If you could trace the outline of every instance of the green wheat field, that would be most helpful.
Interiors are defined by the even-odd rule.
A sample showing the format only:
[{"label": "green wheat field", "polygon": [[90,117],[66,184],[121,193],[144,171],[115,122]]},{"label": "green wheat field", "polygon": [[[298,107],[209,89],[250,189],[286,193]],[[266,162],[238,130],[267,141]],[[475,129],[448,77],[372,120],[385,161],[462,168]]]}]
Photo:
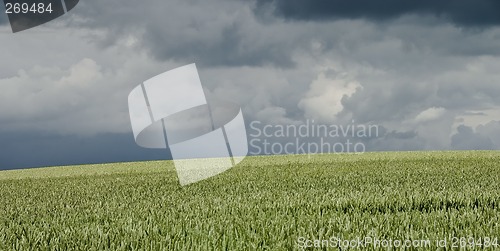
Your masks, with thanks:
[{"label": "green wheat field", "polygon": [[415,152],[270,156],[248,157],[236,167],[215,177],[183,187],[179,186],[172,161],[162,161],[42,168],[0,172],[0,250],[302,250],[338,250],[342,242],[358,239],[404,241],[430,240],[431,245],[410,248],[367,245],[348,249],[379,250],[445,250],[435,243],[446,239],[447,250],[460,247],[490,250],[500,249],[500,196],[500,151],[466,151],[462,152]]}]

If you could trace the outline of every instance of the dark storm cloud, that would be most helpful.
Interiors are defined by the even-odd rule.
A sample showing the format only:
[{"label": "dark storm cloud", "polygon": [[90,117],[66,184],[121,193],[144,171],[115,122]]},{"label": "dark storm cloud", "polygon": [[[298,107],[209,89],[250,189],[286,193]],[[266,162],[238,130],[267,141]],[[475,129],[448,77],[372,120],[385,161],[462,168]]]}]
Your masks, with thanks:
[{"label": "dark storm cloud", "polygon": [[5,15],[5,6],[2,4],[0,4],[1,5],[0,10],[0,25],[2,25],[8,22],[8,18],[6,13]]},{"label": "dark storm cloud", "polygon": [[36,133],[22,132],[20,133],[0,133],[0,170],[16,169],[46,166],[53,166],[83,164],[151,160],[158,160],[171,158],[166,150],[146,149],[139,147],[135,142],[132,135],[127,133],[121,134],[113,134],[109,133],[91,137],[63,136],[52,134],[44,134]]},{"label": "dark storm cloud", "polygon": [[307,1],[299,0],[257,0],[256,10],[260,13],[268,13],[270,9],[273,14],[289,19],[306,20],[314,20],[341,19],[345,18],[349,19],[362,18],[379,21],[395,18],[408,14],[417,14],[432,15],[449,20],[460,25],[469,25],[476,26],[495,25],[500,24],[500,2],[496,0],[430,0],[412,1],[390,0],[353,0],[349,1],[341,0],[311,0]]},{"label": "dark storm cloud", "polygon": [[[143,4],[128,0],[111,0],[100,2],[90,2],[82,1],[76,10],[71,12],[81,20],[79,24],[86,28],[106,30],[105,35],[94,40],[99,46],[106,48],[114,45],[118,41],[127,40],[131,34],[137,38],[139,44],[149,52],[151,57],[161,61],[172,60],[187,64],[194,62],[201,66],[246,66],[269,65],[292,66],[293,62],[290,56],[290,49],[277,32],[269,34],[255,26],[250,3],[246,4],[236,1],[221,1],[217,0],[199,1],[185,1],[179,0],[165,1]],[[120,6],[120,12],[116,11],[116,6]],[[148,13],[145,18],[144,13]]]},{"label": "dark storm cloud", "polygon": [[[205,36],[188,37],[183,34],[177,37],[173,41],[169,32],[165,32],[161,25],[155,24],[149,24],[145,34],[145,45],[150,48],[153,57],[160,60],[176,60],[188,62],[196,62],[201,66],[242,66],[240,65],[255,66],[268,63],[288,67],[293,65],[289,52],[282,44],[272,43],[268,43],[263,46],[256,45],[253,47],[245,39],[247,32],[241,23],[234,23],[215,28],[214,34],[218,34],[217,38],[207,41]],[[196,27],[197,30],[202,30],[204,27]]]}]

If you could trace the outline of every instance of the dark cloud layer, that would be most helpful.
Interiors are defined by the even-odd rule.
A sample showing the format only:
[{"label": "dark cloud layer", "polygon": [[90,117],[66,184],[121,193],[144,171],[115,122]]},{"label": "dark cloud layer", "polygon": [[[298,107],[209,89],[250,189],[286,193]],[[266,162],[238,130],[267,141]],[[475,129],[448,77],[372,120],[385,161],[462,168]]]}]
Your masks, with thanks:
[{"label": "dark cloud layer", "polygon": [[50,134],[28,133],[4,133],[0,134],[0,170],[27,168],[35,167],[86,164],[119,162],[170,159],[169,153],[165,150],[147,149],[139,147],[134,141],[133,136],[129,134],[103,134],[91,137],[65,136]]},{"label": "dark cloud layer", "polygon": [[460,125],[457,129],[457,134],[453,135],[451,139],[451,145],[453,149],[458,150],[489,150],[496,149],[491,139],[478,133],[474,132],[473,128],[464,125]]},{"label": "dark cloud layer", "polygon": [[457,24],[467,26],[484,26],[500,24],[500,1],[494,0],[425,0],[417,1],[383,0],[376,1],[370,0],[353,0],[349,1],[341,0],[311,0],[307,1],[299,0],[257,0],[257,12],[266,13],[271,9],[274,14],[288,19],[307,20],[347,19],[364,18],[377,21],[395,18],[407,14],[415,14],[434,15],[438,17],[447,19]]},{"label": "dark cloud layer", "polygon": [[5,15],[5,6],[2,4],[0,4],[1,5],[0,10],[0,25],[2,25],[8,22],[8,18],[6,13]]},{"label": "dark cloud layer", "polygon": [[[172,42],[171,36],[160,25],[154,24],[150,24],[145,34],[145,40],[146,44],[150,49],[153,56],[160,60],[176,60],[188,62],[196,62],[202,66],[212,66],[216,65],[223,66],[239,66],[243,65],[254,66],[272,63],[273,64],[284,66],[292,66],[293,62],[290,58],[289,53],[283,45],[279,44],[274,44],[271,42],[262,47],[252,48],[245,39],[245,34],[241,33],[243,29],[242,24],[230,24],[222,27],[218,27],[216,33],[218,37],[210,41],[206,41],[203,36],[192,38],[183,36],[176,39],[183,41],[179,43],[176,41]],[[202,29],[202,26],[195,29]]]}]

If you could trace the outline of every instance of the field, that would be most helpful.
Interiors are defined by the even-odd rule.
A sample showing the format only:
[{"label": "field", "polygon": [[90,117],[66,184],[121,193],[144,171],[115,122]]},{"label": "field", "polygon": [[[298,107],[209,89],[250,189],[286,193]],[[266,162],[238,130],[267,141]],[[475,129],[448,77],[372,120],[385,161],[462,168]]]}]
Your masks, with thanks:
[{"label": "field", "polygon": [[[173,162],[163,161],[43,168],[0,172],[0,250],[238,250],[292,250],[317,245],[324,249],[341,245],[352,239],[378,240],[380,245],[356,243],[357,248],[389,250],[384,245],[397,245],[399,241],[411,240],[415,250],[435,250],[439,247],[436,242],[446,240],[446,246],[460,245],[491,250],[500,248],[500,225],[500,152],[488,151],[469,152],[425,152],[310,155],[248,157],[238,166],[216,177],[183,187],[178,186]],[[432,246],[425,246],[424,240],[429,240]]]}]

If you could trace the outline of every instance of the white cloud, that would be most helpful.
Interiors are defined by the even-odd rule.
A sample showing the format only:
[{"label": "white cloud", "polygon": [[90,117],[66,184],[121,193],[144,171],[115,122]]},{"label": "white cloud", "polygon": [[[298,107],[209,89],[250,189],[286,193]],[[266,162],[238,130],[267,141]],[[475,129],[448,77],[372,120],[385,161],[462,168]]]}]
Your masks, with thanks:
[{"label": "white cloud", "polygon": [[336,115],[343,110],[342,99],[346,96],[348,97],[355,93],[358,88],[362,88],[360,84],[346,77],[335,74],[331,77],[326,76],[323,71],[311,84],[309,89],[304,98],[299,102],[298,106],[304,111],[307,118],[314,119],[325,122],[332,122],[336,120]]},{"label": "white cloud", "polygon": [[446,109],[441,107],[432,107],[423,111],[416,116],[414,120],[417,123],[423,123],[437,120],[441,118],[446,113]]}]

